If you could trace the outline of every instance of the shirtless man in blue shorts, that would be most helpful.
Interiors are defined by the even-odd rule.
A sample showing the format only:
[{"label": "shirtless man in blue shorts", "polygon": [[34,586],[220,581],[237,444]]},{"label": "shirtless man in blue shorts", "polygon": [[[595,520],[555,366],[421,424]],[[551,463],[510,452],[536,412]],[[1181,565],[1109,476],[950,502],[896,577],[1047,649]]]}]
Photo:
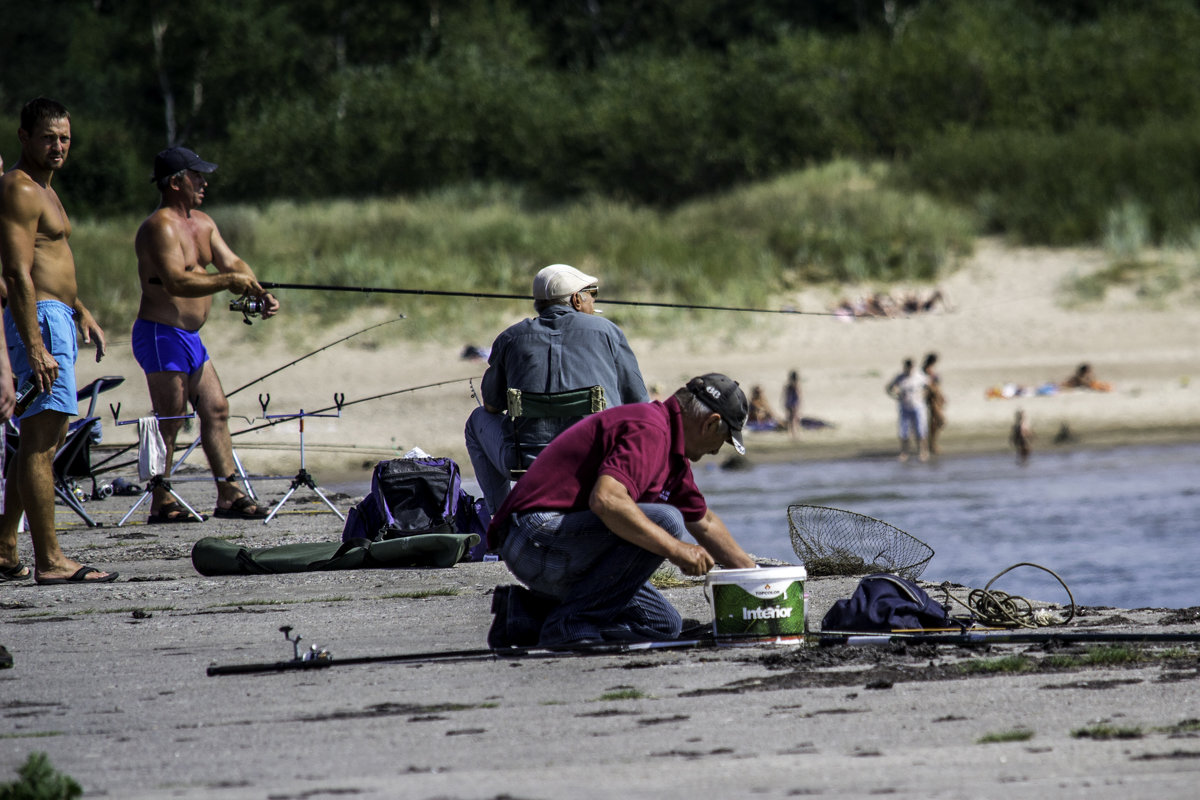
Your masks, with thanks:
[{"label": "shirtless man in blue shorts", "polygon": [[[51,183],[54,173],[64,165],[72,138],[68,110],[56,101],[39,97],[23,106],[18,133],[22,148],[20,160],[0,180],[0,251],[7,304],[4,313],[5,336],[13,375],[20,382],[33,380],[40,392],[21,416],[19,446],[6,487],[4,512],[0,520],[0,576],[5,580],[23,580],[33,576],[39,584],[95,583],[113,581],[118,575],[86,566],[64,556],[56,536],[53,457],[66,436],[69,417],[77,414],[75,364],[78,353],[76,325],[87,342],[95,342],[97,362],[105,353],[104,333],[78,297],[75,264],[69,242],[71,224]],[[18,561],[17,536],[21,513],[27,515],[35,556],[32,572]]]},{"label": "shirtless man in blue shorts", "polygon": [[[154,180],[161,194],[160,206],[140,225],[135,241],[142,295],[138,315],[131,334],[134,353],[147,378],[149,392],[167,450],[167,471],[169,475],[176,438],[183,420],[164,418],[185,416],[189,400],[199,417],[201,441],[219,492],[214,516],[263,520],[268,513],[237,486],[231,437],[228,425],[229,406],[224,390],[198,332],[211,311],[214,295],[226,291],[263,300],[263,318],[276,314],[280,303],[260,286],[252,270],[227,246],[212,218],[198,209],[204,198],[207,178],[217,167],[186,148],[176,147],[160,152],[154,160]],[[153,497],[149,523],[189,521],[190,515],[173,502],[165,489],[158,488]]]}]

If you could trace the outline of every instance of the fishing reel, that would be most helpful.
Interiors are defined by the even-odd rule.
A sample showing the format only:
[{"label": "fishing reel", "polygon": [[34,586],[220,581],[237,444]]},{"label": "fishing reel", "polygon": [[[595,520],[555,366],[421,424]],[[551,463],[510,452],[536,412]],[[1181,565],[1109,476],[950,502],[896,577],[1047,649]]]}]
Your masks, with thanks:
[{"label": "fishing reel", "polygon": [[248,325],[252,324],[251,317],[261,316],[265,309],[265,302],[262,298],[258,298],[247,295],[242,295],[241,297],[230,301],[229,310],[233,312],[241,312],[243,316],[243,322]]},{"label": "fishing reel", "polygon": [[327,662],[332,660],[332,655],[326,648],[319,648],[314,644],[302,653],[299,644],[303,637],[298,634],[293,638],[290,634],[294,628],[286,625],[278,628],[284,635],[286,640],[293,645],[293,662],[323,661]]}]

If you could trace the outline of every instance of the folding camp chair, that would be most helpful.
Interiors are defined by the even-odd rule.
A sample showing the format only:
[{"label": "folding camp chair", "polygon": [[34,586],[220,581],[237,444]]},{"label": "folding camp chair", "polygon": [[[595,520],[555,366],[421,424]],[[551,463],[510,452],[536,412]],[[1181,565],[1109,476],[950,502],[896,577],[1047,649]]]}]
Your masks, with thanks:
[{"label": "folding camp chair", "polygon": [[534,445],[534,441],[548,441],[584,417],[605,409],[606,404],[604,388],[600,385],[554,393],[525,392],[514,388],[507,389],[507,411],[512,425],[515,456],[510,471],[514,480],[527,470],[544,445]]},{"label": "folding camp chair", "polygon": [[[90,445],[99,439],[101,420],[95,414],[99,394],[120,385],[126,379],[122,376],[106,376],[97,379],[76,392],[78,402],[89,401],[88,409],[84,416],[69,425],[68,432],[62,445],[58,448],[53,461],[53,475],[56,496],[91,528],[99,525],[87,513],[75,492],[77,478],[90,478],[92,482],[92,496],[96,494],[96,479],[90,463]],[[19,426],[11,424],[5,429],[5,446],[10,464],[19,443]]]},{"label": "folding camp chair", "polygon": [[92,470],[90,455],[90,444],[100,441],[101,421],[95,413],[99,395],[124,383],[124,376],[104,376],[93,381],[77,392],[77,402],[89,401],[86,414],[69,426],[66,439],[55,455],[53,466],[56,494],[62,502],[74,511],[90,527],[99,526],[85,511],[75,491],[76,478],[90,478],[92,482],[92,497],[96,496],[96,477]]}]

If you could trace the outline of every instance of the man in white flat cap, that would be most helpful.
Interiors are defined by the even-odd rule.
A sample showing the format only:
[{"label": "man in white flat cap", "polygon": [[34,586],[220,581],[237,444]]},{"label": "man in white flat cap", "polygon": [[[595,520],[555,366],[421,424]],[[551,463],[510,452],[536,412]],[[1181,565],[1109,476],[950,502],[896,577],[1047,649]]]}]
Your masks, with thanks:
[{"label": "man in white flat cap", "polygon": [[465,427],[466,446],[489,513],[494,513],[508,495],[513,469],[527,469],[535,457],[555,436],[576,420],[540,420],[533,430],[523,430],[521,441],[522,464],[516,464],[512,425],[505,412],[509,387],[525,392],[554,393],[602,385],[608,407],[650,400],[636,359],[623,332],[614,323],[596,315],[597,279],[565,264],[552,264],[539,271],[533,281],[534,308],[538,315],[515,324],[501,333],[492,344],[488,367],[481,381],[482,405],[471,413]]}]

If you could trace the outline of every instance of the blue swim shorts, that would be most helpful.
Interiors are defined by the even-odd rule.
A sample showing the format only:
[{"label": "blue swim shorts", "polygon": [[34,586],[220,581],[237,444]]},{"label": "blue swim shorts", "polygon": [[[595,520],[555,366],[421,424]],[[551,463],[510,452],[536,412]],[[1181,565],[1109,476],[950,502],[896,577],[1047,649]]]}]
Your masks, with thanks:
[{"label": "blue swim shorts", "polygon": [[191,375],[200,370],[209,359],[209,355],[198,333],[159,323],[137,319],[132,329],[132,347],[137,362],[146,374],[165,371],[182,372]]},{"label": "blue swim shorts", "polygon": [[[46,410],[58,411],[73,416],[78,414],[75,368],[78,354],[78,347],[73,309],[58,300],[37,301],[36,310],[38,323],[44,345],[59,365],[58,377],[49,391],[40,393],[21,416],[22,420]],[[3,316],[10,363],[18,384],[22,384],[32,373],[25,344],[21,338],[10,310],[6,308]]]}]

